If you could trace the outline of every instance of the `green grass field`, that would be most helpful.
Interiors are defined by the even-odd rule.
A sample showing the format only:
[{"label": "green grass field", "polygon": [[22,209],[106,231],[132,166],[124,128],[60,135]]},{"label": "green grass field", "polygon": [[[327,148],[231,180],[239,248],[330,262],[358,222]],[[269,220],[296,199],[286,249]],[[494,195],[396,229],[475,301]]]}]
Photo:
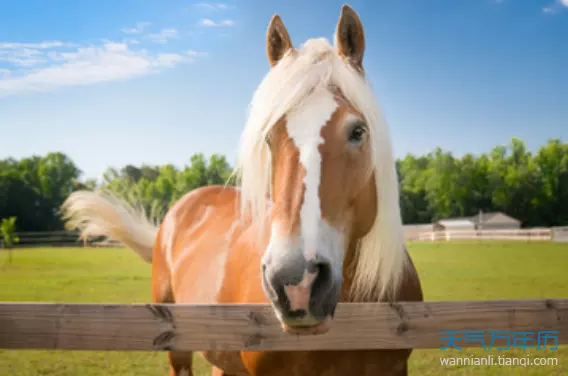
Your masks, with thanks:
[{"label": "green grass field", "polygon": [[[451,242],[442,244],[420,243],[410,244],[409,248],[422,280],[426,300],[474,300],[564,298],[568,297],[568,244],[505,242],[478,243],[472,242]],[[0,301],[74,302],[141,303],[150,301],[150,266],[142,262],[128,249],[75,249],[49,249],[15,250],[13,265],[5,265],[6,255],[0,253]],[[97,352],[75,351],[0,351],[0,376],[33,376],[102,375],[107,376],[166,375],[168,370],[165,354],[157,352]],[[558,366],[525,367],[519,366],[474,366],[452,367],[440,365],[440,356],[485,356],[489,355],[526,356],[523,350],[491,352],[480,349],[467,349],[463,351],[415,350],[410,359],[410,375],[568,375],[568,347],[564,346],[555,351],[527,351],[533,356],[558,357]],[[198,358],[194,363],[197,376],[210,375],[208,366]]]}]

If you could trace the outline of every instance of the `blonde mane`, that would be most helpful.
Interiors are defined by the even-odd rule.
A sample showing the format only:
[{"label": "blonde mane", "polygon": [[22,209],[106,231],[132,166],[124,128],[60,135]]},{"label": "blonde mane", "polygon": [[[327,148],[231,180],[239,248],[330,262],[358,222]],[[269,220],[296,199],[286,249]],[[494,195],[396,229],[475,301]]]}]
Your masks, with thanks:
[{"label": "blonde mane", "polygon": [[384,121],[371,89],[364,77],[342,58],[334,47],[324,38],[308,40],[300,49],[291,50],[265,77],[255,92],[251,102],[249,116],[241,137],[235,172],[239,179],[241,194],[241,212],[251,216],[253,223],[263,225],[270,200],[271,165],[270,154],[265,138],[277,121],[311,95],[316,89],[337,87],[348,101],[363,115],[370,128],[374,171],[377,183],[378,213],[371,231],[361,240],[352,293],[353,299],[367,299],[379,291],[379,300],[388,299],[394,296],[399,286],[407,260],[399,204],[398,183],[388,126]]}]

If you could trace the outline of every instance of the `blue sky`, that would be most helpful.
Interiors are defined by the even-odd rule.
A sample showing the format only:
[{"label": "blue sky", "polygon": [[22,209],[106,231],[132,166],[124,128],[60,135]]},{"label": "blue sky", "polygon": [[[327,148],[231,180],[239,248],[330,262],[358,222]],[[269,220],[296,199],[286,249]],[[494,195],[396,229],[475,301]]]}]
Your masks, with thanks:
[{"label": "blue sky", "polygon": [[[121,167],[127,164],[186,164],[193,153],[223,153],[233,160],[251,95],[268,69],[265,48],[265,30],[272,15],[279,12],[296,46],[311,37],[332,37],[343,1],[279,1],[257,0],[208,3],[195,1],[73,0],[40,1],[23,0],[6,2],[0,7],[0,123],[2,137],[0,158],[11,156],[17,158],[54,151],[66,152],[89,177],[98,177],[108,166]],[[511,137],[522,137],[532,151],[553,137],[568,141],[568,0],[355,0],[348,3],[360,14],[366,32],[367,44],[364,66],[390,127],[397,156],[425,153],[438,146],[457,154],[486,152],[496,145],[508,143]]]}]

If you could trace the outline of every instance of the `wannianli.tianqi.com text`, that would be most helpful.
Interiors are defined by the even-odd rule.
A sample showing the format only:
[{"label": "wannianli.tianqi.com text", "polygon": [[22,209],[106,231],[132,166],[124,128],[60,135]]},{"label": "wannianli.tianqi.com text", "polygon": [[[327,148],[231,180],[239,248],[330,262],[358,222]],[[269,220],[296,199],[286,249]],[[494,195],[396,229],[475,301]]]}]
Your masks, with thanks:
[{"label": "wannianli.tianqi.com text", "polygon": [[531,357],[529,356],[513,357],[502,355],[489,355],[482,357],[467,356],[463,357],[440,357],[440,364],[444,366],[519,366],[523,367],[542,366],[558,366],[558,358],[554,357]]}]

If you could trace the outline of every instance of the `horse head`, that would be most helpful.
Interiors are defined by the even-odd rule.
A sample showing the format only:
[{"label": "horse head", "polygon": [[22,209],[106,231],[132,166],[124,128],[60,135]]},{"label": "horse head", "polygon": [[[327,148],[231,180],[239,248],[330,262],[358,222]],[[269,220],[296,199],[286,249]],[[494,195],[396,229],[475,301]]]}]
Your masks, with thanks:
[{"label": "horse head", "polygon": [[289,34],[280,17],[276,15],[271,19],[267,32],[267,53],[271,68],[253,95],[249,117],[242,135],[237,167],[241,180],[242,209],[252,215],[253,220],[268,221],[270,232],[261,264],[263,288],[286,332],[297,333],[322,333],[329,330],[338,300],[383,299],[396,290],[406,261],[404,248],[395,165],[387,127],[383,120],[365,76],[363,65],[365,38],[361,20],[354,10],[344,4],[335,31],[335,47],[323,38],[310,39],[299,48],[294,47]]}]

